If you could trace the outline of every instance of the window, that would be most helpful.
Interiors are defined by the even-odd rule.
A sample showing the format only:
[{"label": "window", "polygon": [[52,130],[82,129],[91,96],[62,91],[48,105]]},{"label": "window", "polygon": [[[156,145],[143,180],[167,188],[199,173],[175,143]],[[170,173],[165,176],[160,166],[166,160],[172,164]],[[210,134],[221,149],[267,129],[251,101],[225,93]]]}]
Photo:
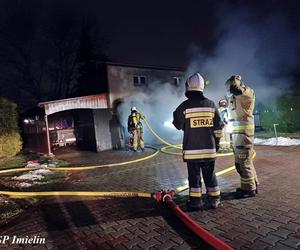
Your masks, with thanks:
[{"label": "window", "polygon": [[147,80],[145,76],[133,76],[133,80],[134,86],[145,86],[147,84]]},{"label": "window", "polygon": [[183,77],[179,77],[175,76],[177,77],[173,77],[173,83],[175,86],[179,86],[180,82],[181,84],[182,78]]}]

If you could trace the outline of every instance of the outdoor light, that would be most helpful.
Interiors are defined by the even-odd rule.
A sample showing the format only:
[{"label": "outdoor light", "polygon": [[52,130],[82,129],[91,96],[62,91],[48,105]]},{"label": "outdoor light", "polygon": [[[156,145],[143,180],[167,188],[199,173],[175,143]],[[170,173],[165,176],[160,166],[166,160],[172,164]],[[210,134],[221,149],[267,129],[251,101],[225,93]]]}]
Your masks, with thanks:
[{"label": "outdoor light", "polygon": [[29,124],[29,119],[24,119],[24,123],[27,124]]}]

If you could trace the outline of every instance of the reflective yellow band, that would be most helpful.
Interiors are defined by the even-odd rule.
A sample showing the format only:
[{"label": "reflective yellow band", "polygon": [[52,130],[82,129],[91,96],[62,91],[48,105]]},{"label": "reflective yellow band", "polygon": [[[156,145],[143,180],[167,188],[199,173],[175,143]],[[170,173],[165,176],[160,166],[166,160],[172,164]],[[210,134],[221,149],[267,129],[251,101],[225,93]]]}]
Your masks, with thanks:
[{"label": "reflective yellow band", "polygon": [[202,193],[198,192],[189,192],[189,196],[192,197],[201,197],[202,195]]},{"label": "reflective yellow band", "polygon": [[251,177],[247,178],[241,177],[241,180],[247,181],[248,180],[254,180],[255,178],[256,177]]},{"label": "reflective yellow band", "polygon": [[199,159],[210,158],[214,158],[216,157],[216,153],[212,153],[214,154],[199,154],[185,155],[187,154],[183,155],[184,160],[185,159]]},{"label": "reflective yellow band", "polygon": [[223,145],[230,145],[230,142],[222,141],[218,144]]},{"label": "reflective yellow band", "polygon": [[223,133],[223,130],[214,130],[215,135],[217,133]]},{"label": "reflective yellow band", "polygon": [[189,113],[185,114],[185,118],[199,117],[203,117],[212,118],[214,117],[214,113],[210,112],[197,112],[193,113]]},{"label": "reflective yellow band", "polygon": [[234,131],[232,132],[243,132],[243,131],[248,129],[251,130],[249,129],[253,129],[256,127],[253,125],[240,125],[236,126],[234,125],[232,130]]},{"label": "reflective yellow band", "polygon": [[249,178],[239,178],[241,179],[241,183],[250,183],[255,181],[255,177],[251,177]]},{"label": "reflective yellow band", "polygon": [[207,107],[198,107],[194,108],[190,108],[185,110],[184,112],[185,114],[189,113],[202,112],[210,112],[214,113],[215,112],[215,108]]},{"label": "reflective yellow band", "polygon": [[220,195],[220,191],[213,191],[215,192],[210,191],[212,192],[208,192],[206,193],[210,196],[219,196]]}]

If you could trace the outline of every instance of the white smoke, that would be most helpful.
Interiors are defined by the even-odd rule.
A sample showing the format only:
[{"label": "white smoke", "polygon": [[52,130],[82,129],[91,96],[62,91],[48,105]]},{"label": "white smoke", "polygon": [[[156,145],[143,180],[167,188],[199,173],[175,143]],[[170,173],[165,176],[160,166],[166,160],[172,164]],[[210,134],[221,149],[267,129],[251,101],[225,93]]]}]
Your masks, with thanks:
[{"label": "white smoke", "polygon": [[[266,14],[258,19],[250,13],[247,7],[236,8],[233,10],[223,6],[219,11],[219,26],[217,30],[218,42],[213,52],[208,57],[200,48],[197,44],[193,44],[190,49],[191,61],[185,73],[184,83],[186,78],[196,72],[198,72],[203,76],[205,80],[209,80],[210,84],[204,89],[204,95],[217,103],[220,99],[224,98],[225,92],[224,83],[232,74],[241,74],[243,81],[256,91],[257,100],[266,104],[275,100],[275,97],[287,91],[288,87],[292,82],[290,76],[298,63],[299,39],[298,33],[293,31],[288,22],[282,15],[276,14]],[[184,88],[183,84],[178,88],[168,83],[155,82],[149,84],[147,91],[138,91],[132,96],[125,99],[123,104],[119,106],[119,112],[122,124],[127,128],[127,119],[132,106],[136,106],[138,110],[144,113],[149,122],[153,127],[163,138],[172,143],[181,143],[182,132],[164,126],[164,122],[168,120],[172,120],[172,114],[176,107],[185,99],[184,94]],[[158,141],[151,135],[145,126],[145,142],[151,144],[156,144]]]},{"label": "white smoke", "polygon": [[213,53],[209,56],[203,56],[197,45],[190,46],[193,57],[187,71],[188,75],[198,70],[206,78],[210,80],[211,84],[206,90],[206,95],[216,101],[224,97],[224,83],[232,74],[240,74],[245,82],[255,90],[258,101],[265,102],[275,100],[275,97],[285,92],[292,83],[291,72],[297,67],[299,46],[299,34],[293,31],[288,22],[281,14],[265,14],[263,18],[257,19],[249,14],[249,9],[229,9],[223,7],[219,13],[218,43]]},{"label": "white smoke", "polygon": [[[129,97],[124,99],[124,101],[118,108],[118,112],[122,125],[127,129],[127,120],[130,113],[131,107],[135,106],[139,112],[143,113],[151,126],[162,138],[171,143],[175,143],[176,144],[181,143],[182,133],[173,127],[169,127],[164,125],[166,121],[173,121],[173,112],[181,102],[185,99],[184,94],[183,85],[177,87],[169,83],[153,82],[148,84],[148,89],[142,89],[138,90],[135,94]],[[146,144],[156,145],[161,143],[150,133],[144,122],[144,135]]]}]

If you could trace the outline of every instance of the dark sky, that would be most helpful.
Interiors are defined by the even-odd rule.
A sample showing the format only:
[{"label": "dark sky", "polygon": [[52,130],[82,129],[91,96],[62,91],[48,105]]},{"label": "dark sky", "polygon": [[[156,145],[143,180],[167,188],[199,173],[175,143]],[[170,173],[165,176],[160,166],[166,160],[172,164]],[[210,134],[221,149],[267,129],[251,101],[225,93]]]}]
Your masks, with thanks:
[{"label": "dark sky", "polygon": [[175,1],[145,1],[124,1],[120,4],[114,4],[112,0],[110,3],[105,4],[106,11],[99,15],[103,28],[109,32],[111,41],[109,50],[109,54],[113,60],[132,63],[156,65],[156,64],[167,65],[180,66],[185,64],[189,45],[195,42],[206,49],[210,49],[213,45],[215,18],[214,17],[214,5],[204,0],[202,6],[198,5],[190,6],[182,1],[178,1],[179,3],[174,3]]},{"label": "dark sky", "polygon": [[98,13],[97,14],[103,29],[108,35],[109,42],[108,53],[109,57],[113,60],[122,62],[153,65],[163,65],[184,67],[188,64],[191,56],[191,48],[196,46],[204,53],[213,53],[213,49],[216,45],[220,34],[217,28],[222,20],[222,16],[234,15],[238,8],[242,7],[248,9],[250,15],[259,20],[269,13],[274,12],[284,14],[299,33],[299,20],[300,1],[296,0],[278,1],[273,0],[263,1],[221,1],[217,0],[193,1],[143,1],[139,0],[121,1],[112,0],[114,1],[96,1],[94,7],[89,7]]},{"label": "dark sky", "polygon": [[[200,70],[211,82],[220,83],[230,74],[237,73],[244,75],[250,81],[262,86],[268,86],[268,82],[278,82],[278,86],[285,82],[292,82],[293,73],[300,71],[300,0],[187,0],[183,1],[167,0],[18,0],[0,0],[0,92],[15,100],[19,97],[26,101],[36,102],[64,98],[78,94],[78,85],[86,89],[86,79],[78,79],[77,67],[72,67],[73,63],[78,66],[79,58],[86,58],[85,63],[94,60],[103,60],[105,54],[110,61],[131,64],[176,67],[184,69],[187,74]],[[92,28],[98,29],[100,35],[107,43],[104,49],[100,40],[85,36],[83,31],[89,32],[89,21]],[[92,76],[87,70],[80,68],[81,75]],[[67,56],[61,59],[61,54]]]}]

